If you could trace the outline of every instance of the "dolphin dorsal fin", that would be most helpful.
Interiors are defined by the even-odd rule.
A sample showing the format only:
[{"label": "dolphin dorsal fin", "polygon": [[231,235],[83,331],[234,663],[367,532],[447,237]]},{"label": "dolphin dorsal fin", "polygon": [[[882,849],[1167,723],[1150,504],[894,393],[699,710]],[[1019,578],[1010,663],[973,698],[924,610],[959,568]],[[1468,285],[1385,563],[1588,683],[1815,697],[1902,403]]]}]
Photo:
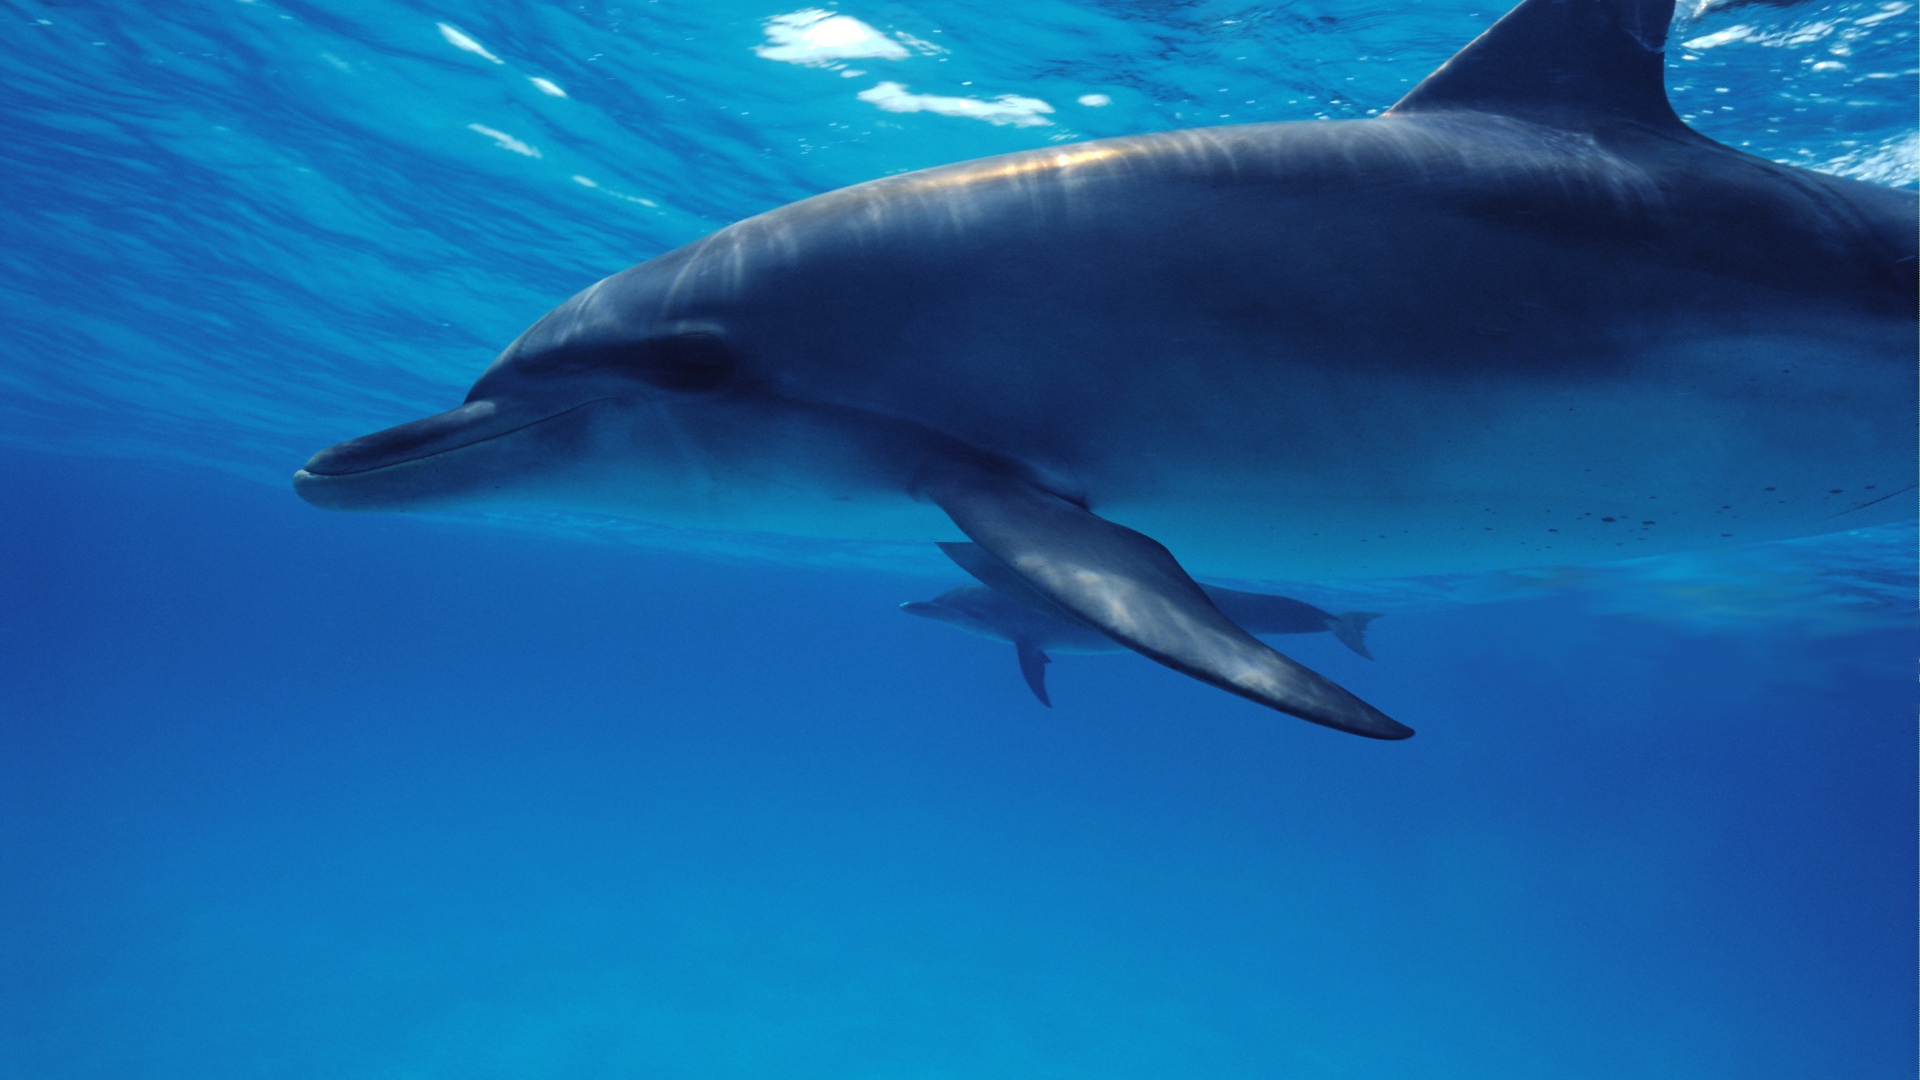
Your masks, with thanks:
[{"label": "dolphin dorsal fin", "polygon": [[1573,130],[1586,130],[1623,121],[1660,129],[1688,131],[1675,114],[1665,93],[1663,49],[1674,6],[1673,0],[1526,0],[1438,68],[1388,111],[1388,116],[1460,110],[1502,114]]}]

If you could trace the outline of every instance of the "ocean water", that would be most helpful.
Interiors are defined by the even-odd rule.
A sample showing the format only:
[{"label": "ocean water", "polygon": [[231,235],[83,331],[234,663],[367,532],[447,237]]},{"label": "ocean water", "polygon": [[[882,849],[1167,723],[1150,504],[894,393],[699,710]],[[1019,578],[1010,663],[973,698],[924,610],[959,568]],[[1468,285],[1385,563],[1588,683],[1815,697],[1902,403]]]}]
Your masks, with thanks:
[{"label": "ocean water", "polygon": [[[1203,0],[873,1],[820,10],[731,0],[567,3],[0,0],[0,1078],[79,1078],[1611,1078],[1911,1077],[1916,1064],[1914,525],[1625,563],[1407,581],[1268,584],[1327,607],[1377,610],[1370,663],[1320,634],[1283,647],[1421,731],[1408,743],[1376,744],[1278,717],[1128,655],[1059,658],[1046,711],[1021,684],[1010,649],[895,610],[961,581],[933,550],[696,533],[570,514],[335,515],[301,504],[286,479],[319,446],[450,406],[505,341],[582,285],[746,215],[873,176],[1054,142],[1210,124],[1375,114],[1500,13],[1466,0],[1251,5]],[[1916,186],[1915,12],[1907,1],[1687,6],[1667,61],[1674,103],[1704,133],[1765,156],[1899,186]]]}]

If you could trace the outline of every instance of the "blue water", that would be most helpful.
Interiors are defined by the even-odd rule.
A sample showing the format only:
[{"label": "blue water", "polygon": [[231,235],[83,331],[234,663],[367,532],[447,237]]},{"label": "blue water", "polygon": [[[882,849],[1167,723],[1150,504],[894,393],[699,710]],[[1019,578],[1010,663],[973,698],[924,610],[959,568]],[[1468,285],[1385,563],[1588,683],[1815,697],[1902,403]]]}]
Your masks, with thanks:
[{"label": "blue water", "polygon": [[[1414,581],[1283,584],[1316,603],[1381,610],[1369,663],[1324,637],[1288,639],[1288,651],[1421,730],[1410,743],[1381,745],[1283,719],[1130,656],[1064,657],[1052,667],[1053,711],[1030,700],[1009,649],[894,610],[959,581],[931,550],[700,534],[571,515],[335,516],[300,504],[285,480],[319,446],[453,405],[485,362],[532,319],[588,282],[748,214],[876,175],[1051,142],[1221,122],[1371,115],[1499,13],[1476,3],[848,2],[871,56],[834,58],[779,39],[799,7],[635,1],[560,5],[0,0],[0,1003],[0,1077],[40,1078],[1911,1077],[1915,1064],[1914,526],[1622,564]],[[1675,105],[1704,132],[1762,155],[1910,188],[1916,181],[1914,11],[1880,1],[1690,11],[1668,60]]]}]

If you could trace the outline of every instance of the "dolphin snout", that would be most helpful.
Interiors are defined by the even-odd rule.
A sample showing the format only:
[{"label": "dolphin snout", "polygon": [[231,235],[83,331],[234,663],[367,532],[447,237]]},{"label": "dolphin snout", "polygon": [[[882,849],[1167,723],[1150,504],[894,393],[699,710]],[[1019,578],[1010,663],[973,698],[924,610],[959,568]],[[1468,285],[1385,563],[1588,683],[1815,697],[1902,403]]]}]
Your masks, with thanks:
[{"label": "dolphin snout", "polygon": [[446,508],[500,496],[513,488],[517,477],[542,476],[551,479],[549,452],[566,452],[566,442],[579,436],[579,426],[552,423],[607,399],[562,403],[486,398],[472,401],[455,409],[338,444],[316,453],[292,479],[296,492],[305,500],[321,508],[347,510],[393,510]]},{"label": "dolphin snout", "polygon": [[320,451],[309,459],[301,472],[317,476],[342,476],[372,471],[464,446],[505,432],[490,430],[498,410],[492,401],[473,401],[455,409],[337,444]]},{"label": "dolphin snout", "polygon": [[499,487],[498,479],[477,470],[470,452],[580,407],[541,408],[481,399],[443,413],[430,416],[329,447],[314,455],[292,479],[297,494],[313,505],[333,510],[389,510],[442,507],[469,501],[479,492]]}]

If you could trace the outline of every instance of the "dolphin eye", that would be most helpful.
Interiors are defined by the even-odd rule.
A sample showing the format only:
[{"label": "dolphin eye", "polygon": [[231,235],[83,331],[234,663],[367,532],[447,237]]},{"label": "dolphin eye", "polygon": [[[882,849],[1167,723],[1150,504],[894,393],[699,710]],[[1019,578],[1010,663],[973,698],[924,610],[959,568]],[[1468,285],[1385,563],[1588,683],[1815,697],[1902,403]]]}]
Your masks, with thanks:
[{"label": "dolphin eye", "polygon": [[713,392],[726,388],[735,380],[738,364],[734,353],[718,335],[708,331],[696,330],[635,341],[582,344],[571,343],[535,354],[525,364],[529,375],[558,376],[599,373],[638,379],[661,389],[687,393]]},{"label": "dolphin eye", "polygon": [[733,380],[737,366],[736,357],[716,334],[695,331],[641,342],[629,357],[622,358],[646,381],[663,389],[690,393],[709,392],[724,388]]}]

